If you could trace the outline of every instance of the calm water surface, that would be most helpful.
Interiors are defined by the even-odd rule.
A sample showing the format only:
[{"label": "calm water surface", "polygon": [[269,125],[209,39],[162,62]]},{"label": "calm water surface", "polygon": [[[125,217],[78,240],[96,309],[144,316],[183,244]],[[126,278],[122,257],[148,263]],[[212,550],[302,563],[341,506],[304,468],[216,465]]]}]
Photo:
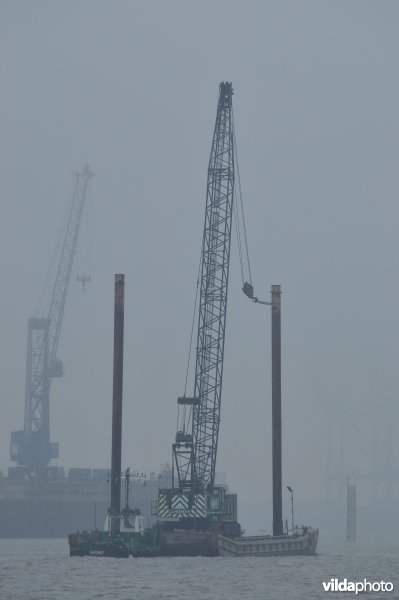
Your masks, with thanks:
[{"label": "calm water surface", "polygon": [[353,593],[325,593],[321,583],[333,577],[360,580],[364,579],[392,581],[396,589],[390,594],[371,593],[367,597],[399,599],[399,543],[366,542],[353,544],[323,540],[319,541],[319,554],[313,557],[225,558],[164,558],[146,559],[70,558],[67,540],[10,540],[0,539],[0,600],[90,600],[99,599],[124,600],[236,600],[240,599],[259,600],[297,600],[355,598]]}]

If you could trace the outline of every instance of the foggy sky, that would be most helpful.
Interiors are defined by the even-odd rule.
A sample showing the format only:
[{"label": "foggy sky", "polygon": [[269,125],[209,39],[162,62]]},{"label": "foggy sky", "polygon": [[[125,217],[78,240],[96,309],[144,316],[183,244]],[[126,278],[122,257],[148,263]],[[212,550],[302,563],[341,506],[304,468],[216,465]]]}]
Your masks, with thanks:
[{"label": "foggy sky", "polygon": [[[126,274],[123,466],[154,471],[170,459],[177,414],[176,399],[183,391],[205,203],[206,174],[220,81],[234,83],[234,112],[254,285],[257,296],[269,299],[271,284],[282,285],[284,484],[294,486],[297,499],[320,498],[325,494],[327,418],[344,410],[363,411],[396,410],[398,385],[399,293],[398,273],[399,47],[399,3],[362,1],[140,1],[30,2],[2,0],[0,8],[1,141],[0,170],[1,377],[0,469],[8,471],[10,431],[23,428],[27,320],[34,313],[71,189],[71,173],[88,161],[95,175],[92,187],[93,212],[93,277],[84,294],[76,280],[76,263],[72,274],[58,355],[64,361],[65,377],[53,381],[51,396],[51,439],[60,443],[59,465],[101,467],[110,465],[114,272]],[[260,500],[271,495],[271,423],[270,311],[250,303],[242,294],[236,243],[233,239],[218,466],[242,500]],[[351,469],[361,468],[365,455],[353,444]]]}]

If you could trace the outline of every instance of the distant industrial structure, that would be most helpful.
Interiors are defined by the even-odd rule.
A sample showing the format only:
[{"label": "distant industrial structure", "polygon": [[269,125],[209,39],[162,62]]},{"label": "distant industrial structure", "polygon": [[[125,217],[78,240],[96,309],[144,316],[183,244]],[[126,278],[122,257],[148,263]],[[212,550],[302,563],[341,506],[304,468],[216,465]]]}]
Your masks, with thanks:
[{"label": "distant industrial structure", "polygon": [[[33,471],[46,469],[50,461],[59,457],[59,444],[50,441],[50,391],[52,379],[63,375],[63,363],[57,356],[58,347],[71,272],[76,252],[79,230],[90,181],[93,175],[87,164],[82,171],[74,173],[74,186],[59,263],[49,309],[47,316],[29,318],[26,360],[25,395],[24,428],[11,434],[10,457],[19,465],[15,469],[27,474]],[[79,279],[85,283],[91,278],[86,274]]]},{"label": "distant industrial structure", "polygon": [[351,478],[357,485],[358,491],[361,495],[362,503],[372,506],[377,506],[382,504],[391,505],[399,502],[399,427],[398,410],[394,407],[386,407],[382,410],[374,411],[365,408],[361,411],[343,409],[330,416],[328,426],[327,470],[326,485],[326,500],[343,500],[346,494],[347,478],[347,473],[351,472]]},{"label": "distant industrial structure", "polygon": [[349,475],[347,481],[347,521],[346,536],[346,540],[350,542],[356,542],[356,484],[351,483]]},{"label": "distant industrial structure", "polygon": [[[22,470],[12,471],[12,478],[0,476],[0,538],[65,537],[71,530],[81,530],[102,527],[110,504],[110,468],[71,468],[67,471],[58,467],[49,467],[45,473],[46,479],[39,476],[23,476]],[[169,465],[164,465],[160,473],[153,473],[132,478],[130,482],[130,494],[131,500],[145,518],[146,525],[154,522],[151,512],[158,495],[159,487],[171,486],[171,471]]]}]

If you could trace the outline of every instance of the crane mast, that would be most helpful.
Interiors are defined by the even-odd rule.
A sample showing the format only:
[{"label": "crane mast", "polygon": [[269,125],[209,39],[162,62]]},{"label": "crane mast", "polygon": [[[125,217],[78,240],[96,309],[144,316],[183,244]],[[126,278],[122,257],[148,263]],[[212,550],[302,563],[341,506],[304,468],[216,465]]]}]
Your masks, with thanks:
[{"label": "crane mast", "polygon": [[80,225],[88,188],[92,174],[87,164],[82,171],[74,173],[74,183],[70,210],[49,311],[47,317],[28,319],[28,326],[25,395],[24,430],[11,433],[11,458],[20,465],[32,468],[45,468],[52,458],[58,458],[59,453],[58,444],[50,442],[50,407],[49,402],[52,377],[59,377],[63,375],[62,362],[56,357],[69,283],[76,250]]},{"label": "crane mast", "polygon": [[158,501],[158,515],[162,517],[205,517],[213,512],[219,514],[224,511],[220,495],[214,486],[220,417],[226,318],[234,189],[234,148],[232,102],[232,83],[222,82],[219,87],[218,105],[208,169],[205,218],[201,253],[200,292],[195,369],[194,397],[178,397],[179,413],[182,409],[182,417],[173,446],[173,466],[177,476],[177,487],[172,490],[161,490]]}]

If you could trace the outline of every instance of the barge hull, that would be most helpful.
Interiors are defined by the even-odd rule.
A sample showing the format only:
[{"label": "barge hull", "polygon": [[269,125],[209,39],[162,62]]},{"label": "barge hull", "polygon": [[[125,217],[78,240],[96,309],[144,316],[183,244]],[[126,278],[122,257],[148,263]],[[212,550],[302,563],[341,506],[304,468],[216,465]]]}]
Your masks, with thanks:
[{"label": "barge hull", "polygon": [[301,531],[293,535],[281,536],[257,536],[234,538],[228,538],[218,534],[218,547],[220,556],[283,556],[306,555],[314,555],[316,552],[319,530],[315,528],[305,528]]},{"label": "barge hull", "polygon": [[216,533],[207,531],[203,532],[199,531],[181,530],[176,529],[165,532],[160,531],[159,542],[161,556],[200,556],[211,557],[219,555],[218,539]]}]

